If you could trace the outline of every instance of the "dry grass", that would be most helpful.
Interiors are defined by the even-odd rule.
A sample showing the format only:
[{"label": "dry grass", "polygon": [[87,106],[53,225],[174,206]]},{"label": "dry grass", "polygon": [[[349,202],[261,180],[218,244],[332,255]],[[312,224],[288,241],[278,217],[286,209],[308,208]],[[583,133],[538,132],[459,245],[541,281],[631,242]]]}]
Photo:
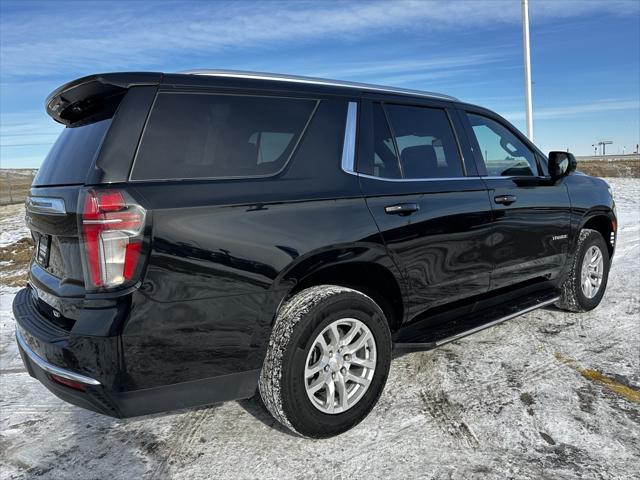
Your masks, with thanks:
[{"label": "dry grass", "polygon": [[636,388],[621,383],[617,380],[607,376],[596,370],[582,368],[573,360],[562,356],[559,352],[555,352],[555,356],[557,360],[572,368],[581,374],[585,378],[591,381],[599,384],[606,389],[625,398],[631,402],[640,404],[640,391]]},{"label": "dry grass", "polygon": [[636,178],[640,178],[640,161],[632,160],[628,160],[608,161],[604,160],[588,161],[582,161],[578,160],[578,170],[586,174],[599,177],[615,177]]},{"label": "dry grass", "polygon": [[0,205],[5,205],[18,203],[22,203],[27,195],[36,171],[29,169],[3,169],[0,173]]},{"label": "dry grass", "polygon": [[27,268],[32,256],[33,248],[33,243],[31,239],[25,237],[16,242],[4,247],[0,247],[0,260],[2,283],[9,286],[16,287],[25,286],[27,281]]}]

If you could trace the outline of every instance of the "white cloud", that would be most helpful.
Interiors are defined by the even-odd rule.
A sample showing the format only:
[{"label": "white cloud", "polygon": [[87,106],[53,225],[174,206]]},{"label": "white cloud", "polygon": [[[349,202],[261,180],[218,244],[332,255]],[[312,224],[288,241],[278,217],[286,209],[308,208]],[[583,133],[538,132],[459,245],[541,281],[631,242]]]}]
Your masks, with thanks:
[{"label": "white cloud", "polygon": [[[291,42],[305,42],[337,37],[346,40],[396,31],[459,28],[520,22],[520,2],[511,0],[499,1],[483,0],[458,2],[438,1],[399,0],[388,2],[252,2],[238,2],[230,4],[219,2],[168,3],[108,2],[96,3],[38,4],[41,11],[35,16],[32,11],[4,11],[1,22],[2,32],[1,62],[3,76],[50,75],[60,70],[62,64],[66,70],[96,71],[101,69],[146,68],[164,65],[167,55],[184,52],[205,56],[222,51],[236,51],[243,48],[261,49],[287,45]],[[640,1],[535,1],[531,3],[532,22],[602,12],[624,15],[639,11]]]},{"label": "white cloud", "polygon": [[44,111],[37,111],[15,112],[11,113],[3,112],[0,116],[0,164],[2,168],[19,165],[25,155],[29,157],[27,165],[36,165],[40,163],[33,163],[34,157],[42,160],[42,156],[36,157],[31,154],[35,149],[41,152],[46,152],[56,139],[63,127],[49,118]]},{"label": "white cloud", "polygon": [[376,61],[370,61],[366,59],[353,63],[344,64],[332,63],[330,67],[318,69],[317,64],[310,66],[298,66],[299,73],[315,77],[336,78],[400,86],[407,85],[413,86],[417,83],[460,76],[482,70],[489,64],[503,62],[507,57],[502,53],[482,53],[462,54],[450,53],[446,56],[430,55],[428,61],[414,58],[399,58],[395,55],[384,52],[379,52]]},{"label": "white cloud", "polygon": [[[586,104],[573,105],[547,108],[534,108],[534,120],[539,119],[549,119],[579,116],[583,116],[584,114],[626,110],[640,110],[640,100],[613,100],[611,101],[596,101]],[[504,117],[512,121],[523,120],[525,116],[523,111],[501,113]]]},{"label": "white cloud", "polygon": [[0,117],[0,135],[5,136],[12,136],[16,135],[20,136],[40,133],[44,130],[48,133],[60,132],[62,126],[52,121],[43,110],[39,111],[7,112],[1,112]]}]

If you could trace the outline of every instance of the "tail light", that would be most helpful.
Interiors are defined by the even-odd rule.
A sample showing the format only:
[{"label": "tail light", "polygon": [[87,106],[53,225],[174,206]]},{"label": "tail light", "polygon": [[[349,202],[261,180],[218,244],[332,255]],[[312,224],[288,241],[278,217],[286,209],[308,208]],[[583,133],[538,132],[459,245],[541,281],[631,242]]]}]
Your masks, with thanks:
[{"label": "tail light", "polygon": [[146,213],[145,209],[138,205],[120,190],[108,189],[110,190],[87,190],[82,201],[83,208],[79,220],[79,226],[83,244],[84,256],[83,261],[86,285],[92,289],[110,288],[120,286],[134,279],[141,252]]}]

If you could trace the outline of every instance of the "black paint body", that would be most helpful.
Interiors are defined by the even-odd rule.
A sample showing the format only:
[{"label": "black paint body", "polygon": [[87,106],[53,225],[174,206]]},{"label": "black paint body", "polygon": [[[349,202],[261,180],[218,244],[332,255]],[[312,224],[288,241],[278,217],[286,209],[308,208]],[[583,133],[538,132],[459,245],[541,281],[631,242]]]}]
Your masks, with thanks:
[{"label": "black paint body", "polygon": [[[591,221],[614,246],[615,218],[613,201],[604,181],[575,173],[554,183],[545,174],[544,155],[525,139],[526,144],[540,156],[541,175],[529,179],[487,177],[462,111],[475,111],[507,123],[490,111],[457,102],[403,95],[366,92],[351,88],[261,80],[181,75],[137,74],[127,83],[127,73],[92,77],[83,85],[105,85],[124,96],[84,185],[34,186],[30,195],[64,197],[67,214],[62,217],[28,213],[28,222],[35,235],[52,235],[51,260],[47,269],[32,261],[29,286],[15,298],[14,310],[20,332],[35,353],[52,364],[96,379],[102,384],[83,393],[58,385],[25,356],[28,370],[56,394],[75,404],[114,416],[128,416],[253,396],[276,312],[282,301],[299,289],[315,283],[342,284],[359,288],[383,305],[397,339],[406,327],[429,320],[430,313],[490,301],[493,292],[538,283],[557,287],[570,260],[578,230]],[[128,181],[141,133],[158,90],[287,96],[319,100],[318,107],[286,168],[275,176],[256,179],[210,180]],[[445,108],[454,127],[466,173],[465,178],[391,181],[344,172],[341,163],[348,101],[359,103],[357,156],[370,150],[368,126],[372,100]],[[88,293],[84,287],[76,217],[79,190],[89,186],[122,188],[148,212],[143,274],[135,285],[114,292]],[[398,203],[416,203],[420,209],[410,216],[388,215],[383,207]],[[508,206],[495,204],[495,195],[517,194],[517,202]],[[73,82],[51,96],[54,100],[67,91],[79,95]]]}]

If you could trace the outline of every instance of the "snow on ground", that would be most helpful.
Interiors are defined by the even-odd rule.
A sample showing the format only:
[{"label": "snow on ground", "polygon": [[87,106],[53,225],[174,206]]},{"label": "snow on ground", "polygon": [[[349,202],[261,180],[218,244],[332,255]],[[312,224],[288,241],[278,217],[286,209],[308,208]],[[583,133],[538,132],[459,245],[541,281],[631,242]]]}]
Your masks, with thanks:
[{"label": "snow on ground", "polygon": [[30,238],[31,234],[26,226],[24,218],[24,203],[4,206],[0,206],[0,247],[4,247],[21,239],[26,237]]},{"label": "snow on ground", "polygon": [[337,438],[315,441],[295,437],[278,426],[256,399],[216,405],[212,407],[125,420],[110,419],[63,403],[25,373],[17,353],[10,306],[15,290],[3,287],[0,308],[0,478],[110,479],[157,478],[163,479],[252,478],[586,478],[625,479],[636,477],[640,463],[640,206],[640,179],[609,179],[618,202],[620,231],[608,289],[601,306],[588,314],[572,314],[553,309],[538,310],[439,349],[405,355],[393,360],[389,381],[377,407],[361,425]]}]

